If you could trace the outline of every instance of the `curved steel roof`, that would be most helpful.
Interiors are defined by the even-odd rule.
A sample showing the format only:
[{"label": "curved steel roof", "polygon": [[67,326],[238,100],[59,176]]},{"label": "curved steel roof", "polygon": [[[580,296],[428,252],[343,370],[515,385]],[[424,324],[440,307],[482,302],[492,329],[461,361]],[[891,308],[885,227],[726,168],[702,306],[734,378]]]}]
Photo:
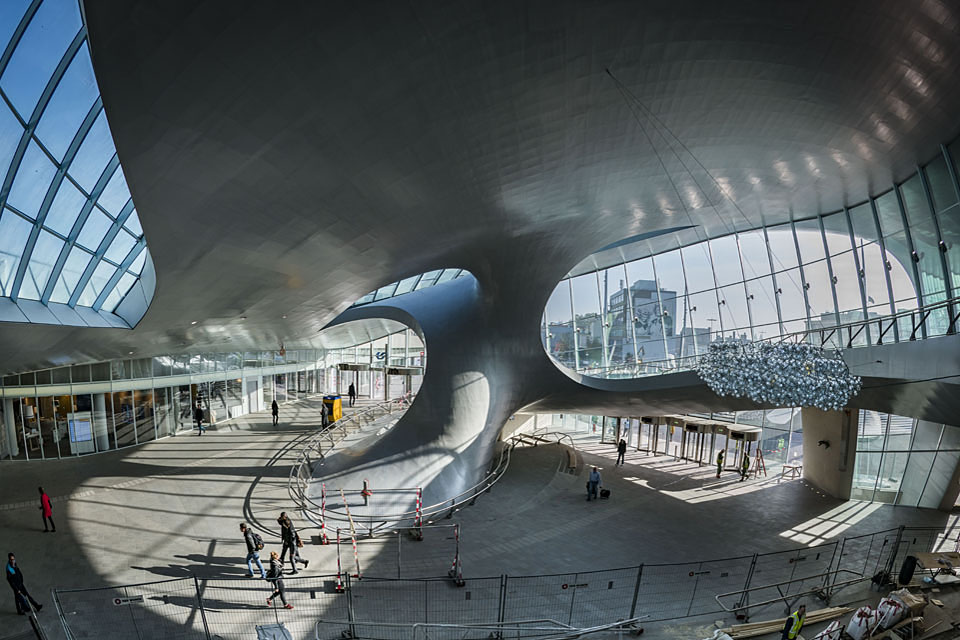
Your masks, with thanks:
[{"label": "curved steel roof", "polygon": [[60,327],[5,331],[0,343],[8,368],[37,367],[51,361],[111,358],[130,350],[158,352],[308,346],[320,328],[365,293],[429,270],[463,267],[485,284],[525,277],[543,298],[578,262],[597,249],[637,234],[691,225],[661,242],[678,244],[840,208],[904,178],[960,131],[960,88],[954,77],[960,46],[960,8],[945,2],[858,1],[849,3],[676,0],[638,3],[521,2],[347,5],[302,3],[274,13],[253,2],[141,2],[91,3],[86,8],[94,65],[119,155],[148,236],[158,281],[153,305],[134,332],[87,336]]}]

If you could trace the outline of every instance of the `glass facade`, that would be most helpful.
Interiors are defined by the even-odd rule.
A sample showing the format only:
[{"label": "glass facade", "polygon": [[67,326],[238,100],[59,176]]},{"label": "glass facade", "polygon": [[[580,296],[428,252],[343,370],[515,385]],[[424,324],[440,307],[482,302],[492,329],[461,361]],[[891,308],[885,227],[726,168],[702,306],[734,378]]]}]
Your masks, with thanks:
[{"label": "glass facade", "polygon": [[[593,415],[561,414],[542,414],[537,416],[537,430],[561,431],[595,437],[605,443],[616,444],[618,436],[625,439],[629,449],[679,457],[682,450],[683,430],[664,425],[656,437],[650,427],[643,424],[639,417],[619,419],[619,432],[617,432],[617,418]],[[708,414],[691,414],[692,416],[719,423],[733,423],[762,428],[759,442],[768,476],[779,474],[784,464],[801,464],[803,439],[800,409],[780,409]],[[702,455],[701,463],[713,466],[717,450],[727,451],[728,466],[736,466],[732,454],[738,443],[723,433],[718,433],[715,438],[708,435],[706,441],[715,447],[705,446],[702,451],[691,448],[686,450],[686,458],[694,460],[697,455]]]},{"label": "glass facade", "polygon": [[[75,324],[85,324],[83,318],[67,310],[82,307],[112,314],[139,278],[149,258],[144,235],[116,153],[93,72],[80,6],[77,0],[9,1],[0,6],[0,41],[6,54],[0,58],[0,171],[4,176],[0,199],[0,295],[18,304],[24,317],[4,317],[12,321]],[[37,301],[54,312],[46,315],[25,311],[19,301]]]},{"label": "glass facade", "polygon": [[859,416],[855,465],[851,498],[919,507],[938,508],[960,457],[960,429],[946,425],[872,411],[861,410]]},{"label": "glass facade", "polygon": [[[425,348],[414,331],[405,330],[368,343],[339,349],[219,353],[138,358],[88,364],[3,376],[0,387],[0,460],[54,459],[99,452],[145,443],[193,428],[193,409],[200,405],[210,423],[215,424],[254,412],[267,410],[274,399],[279,403],[291,402],[319,393],[346,393],[349,383],[356,380],[361,396],[387,400],[419,389],[423,374],[386,375],[385,366],[425,367]],[[367,371],[338,371],[340,363],[360,363],[370,366]]]},{"label": "glass facade", "polygon": [[[839,211],[755,230],[730,234],[596,270],[566,278],[557,285],[546,306],[540,331],[544,347],[556,362],[587,375],[599,377],[630,377],[663,372],[691,363],[682,359],[704,352],[712,341],[729,338],[759,340],[842,325],[914,310],[923,305],[940,304],[917,329],[908,315],[900,319],[884,340],[909,339],[916,329],[926,337],[949,333],[957,310],[945,302],[954,300],[960,265],[960,196],[956,174],[958,143],[954,143],[909,179],[871,200]],[[854,336],[835,332],[828,344],[837,348],[875,343],[881,335],[876,324],[870,324]]]},{"label": "glass facade", "polygon": [[412,292],[468,275],[471,275],[469,271],[461,269],[449,268],[428,272],[386,285],[363,296],[351,306],[358,306]]}]

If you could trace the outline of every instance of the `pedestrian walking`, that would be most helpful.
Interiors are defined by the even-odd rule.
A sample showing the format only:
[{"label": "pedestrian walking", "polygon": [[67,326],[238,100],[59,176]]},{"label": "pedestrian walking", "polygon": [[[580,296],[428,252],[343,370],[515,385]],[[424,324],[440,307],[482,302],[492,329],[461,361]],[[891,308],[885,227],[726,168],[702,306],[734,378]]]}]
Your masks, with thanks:
[{"label": "pedestrian walking", "polygon": [[198,402],[194,412],[194,416],[197,426],[198,431],[198,435],[202,435],[206,429],[203,427],[204,411],[200,403]]},{"label": "pedestrian walking", "polygon": [[326,428],[328,425],[328,411],[326,403],[322,401],[320,409],[321,415],[322,428]]},{"label": "pedestrian walking", "polygon": [[273,426],[277,426],[278,424],[279,407],[276,400],[273,400],[271,406],[271,410],[273,422]]},{"label": "pedestrian walking", "polygon": [[744,481],[748,477],[750,464],[750,456],[748,451],[743,454],[741,465],[741,476],[740,481]]},{"label": "pedestrian walking", "polygon": [[277,520],[281,527],[282,549],[280,556],[281,566],[289,548],[290,554],[290,558],[292,570],[290,574],[294,575],[298,573],[297,568],[297,562],[301,562],[306,570],[310,561],[300,558],[299,549],[303,544],[291,520],[285,512],[281,512],[280,516]]},{"label": "pedestrian walking", "polygon": [[716,476],[718,479],[721,477],[721,473],[723,468],[724,454],[724,450],[719,450],[717,456],[716,460],[717,468],[717,472]]},{"label": "pedestrian walking", "polygon": [[253,563],[254,561],[259,569],[262,580],[266,578],[266,572],[260,559],[259,552],[263,547],[262,538],[247,527],[246,523],[241,523],[240,527],[246,546],[247,552],[246,559],[248,571],[247,577],[251,578],[255,576],[253,569]]},{"label": "pedestrian walking", "polygon": [[618,455],[616,465],[623,465],[624,463],[625,454],[627,449],[627,443],[625,439],[621,438],[618,444],[617,449]]},{"label": "pedestrian walking", "polygon": [[282,577],[283,573],[283,569],[282,562],[275,551],[270,551],[270,569],[267,580],[274,586],[274,590],[270,597],[266,600],[268,607],[273,607],[273,600],[279,595],[285,609],[294,609],[293,605],[289,604],[286,599],[284,584]]},{"label": "pedestrian walking", "polygon": [[[51,532],[56,532],[55,524],[52,518],[52,507],[50,498],[46,493],[42,487],[37,487],[40,494],[40,501],[41,503],[39,508],[42,512],[42,516],[44,525],[44,532],[53,531]],[[49,525],[50,529],[48,529],[48,521]]]},{"label": "pedestrian walking", "polygon": [[351,382],[348,388],[349,405],[352,407],[354,406],[357,395],[356,389],[353,382]]},{"label": "pedestrian walking", "polygon": [[587,501],[591,501],[591,495],[594,499],[598,497],[598,489],[601,483],[601,476],[596,466],[595,465],[589,475],[587,486]]},{"label": "pedestrian walking", "polygon": [[25,587],[23,575],[16,561],[15,555],[12,552],[8,554],[8,561],[5,568],[5,574],[8,582],[14,594],[17,613],[23,615],[30,612],[32,606],[34,611],[40,611],[42,608],[42,604],[38,603],[29,593]]}]

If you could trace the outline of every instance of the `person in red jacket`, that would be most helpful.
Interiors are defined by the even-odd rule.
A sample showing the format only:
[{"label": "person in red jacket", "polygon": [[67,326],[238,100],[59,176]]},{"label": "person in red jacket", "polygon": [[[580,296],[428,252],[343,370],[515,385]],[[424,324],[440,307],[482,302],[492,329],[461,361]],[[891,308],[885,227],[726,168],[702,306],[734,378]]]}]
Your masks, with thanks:
[{"label": "person in red jacket", "polygon": [[[52,507],[50,499],[42,487],[38,487],[41,504],[39,508],[41,509],[44,525],[44,532],[55,532],[56,530],[54,522],[52,518]],[[48,529],[48,520],[49,522],[50,529]]]}]

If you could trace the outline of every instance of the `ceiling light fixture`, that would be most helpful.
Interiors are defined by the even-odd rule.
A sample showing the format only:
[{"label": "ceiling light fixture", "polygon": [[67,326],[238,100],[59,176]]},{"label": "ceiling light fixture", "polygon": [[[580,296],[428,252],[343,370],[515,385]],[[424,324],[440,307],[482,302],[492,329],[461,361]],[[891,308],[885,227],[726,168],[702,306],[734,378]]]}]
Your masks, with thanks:
[{"label": "ceiling light fixture", "polygon": [[191,321],[190,325],[196,325],[198,321]]}]

